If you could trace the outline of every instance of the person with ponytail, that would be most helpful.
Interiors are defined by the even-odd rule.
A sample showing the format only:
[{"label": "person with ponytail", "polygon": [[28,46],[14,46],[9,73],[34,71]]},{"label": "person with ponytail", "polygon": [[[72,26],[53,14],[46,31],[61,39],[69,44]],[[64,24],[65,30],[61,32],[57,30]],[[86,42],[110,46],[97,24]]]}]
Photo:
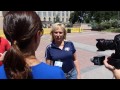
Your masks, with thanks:
[{"label": "person with ponytail", "polygon": [[10,11],[4,16],[3,25],[3,30],[6,37],[9,40],[11,44],[11,48],[7,51],[4,57],[3,64],[4,65],[0,66],[0,79],[65,79],[65,77],[64,73],[61,69],[61,68],[48,65],[45,63],[36,58],[35,52],[37,49],[39,45],[41,37],[43,34],[42,24],[40,18],[36,13],[35,11]]}]

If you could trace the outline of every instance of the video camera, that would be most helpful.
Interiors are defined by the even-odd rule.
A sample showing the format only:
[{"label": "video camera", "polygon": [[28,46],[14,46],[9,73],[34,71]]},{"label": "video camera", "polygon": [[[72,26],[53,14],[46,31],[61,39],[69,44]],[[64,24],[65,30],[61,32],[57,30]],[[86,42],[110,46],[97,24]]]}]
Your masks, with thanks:
[{"label": "video camera", "polygon": [[[96,47],[98,48],[98,51],[112,50],[115,50],[115,53],[113,53],[112,52],[111,57],[108,61],[109,64],[114,66],[116,69],[120,69],[120,34],[119,34],[115,36],[113,40],[98,39],[95,40],[99,42],[96,43]],[[103,63],[97,63],[95,62],[97,59],[97,62],[103,62],[103,59],[105,59],[105,58],[101,58],[101,56],[96,57],[99,59],[93,58],[92,62],[96,65],[103,65]],[[102,57],[104,57],[103,55]]]},{"label": "video camera", "polygon": [[99,56],[95,56],[89,60],[92,60],[90,61],[94,63],[94,65],[103,65],[103,61],[105,60],[105,56],[103,55],[97,55]]}]

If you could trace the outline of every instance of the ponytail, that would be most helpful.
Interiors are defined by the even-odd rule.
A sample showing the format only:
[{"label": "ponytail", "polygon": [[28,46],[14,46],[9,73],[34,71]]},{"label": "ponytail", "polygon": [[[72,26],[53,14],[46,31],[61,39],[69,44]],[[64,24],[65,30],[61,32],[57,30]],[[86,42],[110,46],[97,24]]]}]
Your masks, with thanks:
[{"label": "ponytail", "polygon": [[33,39],[37,32],[40,30],[41,33],[42,29],[42,23],[40,19],[40,18],[35,11],[10,11],[4,16],[3,23],[3,31],[6,37],[11,43],[11,47],[7,52],[5,56],[3,61],[6,74],[7,78],[10,79],[31,79],[32,77],[32,73],[30,68],[26,62],[25,58],[32,55],[34,52],[35,54],[36,46],[35,48],[31,48],[33,43],[32,42]]},{"label": "ponytail", "polygon": [[14,41],[11,47],[7,52],[5,55],[4,60],[3,59],[4,66],[6,73],[8,79],[31,79],[32,78],[31,71],[29,67],[26,62],[25,63],[24,56],[23,57],[22,53],[19,48],[17,44],[17,41]]}]

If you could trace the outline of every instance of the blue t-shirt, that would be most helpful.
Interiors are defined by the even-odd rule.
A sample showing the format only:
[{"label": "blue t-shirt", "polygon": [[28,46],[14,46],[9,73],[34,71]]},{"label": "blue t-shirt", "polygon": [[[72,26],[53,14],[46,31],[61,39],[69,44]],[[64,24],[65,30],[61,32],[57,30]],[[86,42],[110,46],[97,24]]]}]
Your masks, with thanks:
[{"label": "blue t-shirt", "polygon": [[64,46],[62,50],[56,46],[54,42],[53,42],[49,45],[48,45],[46,49],[45,58],[53,61],[54,64],[54,62],[59,60],[59,61],[63,62],[62,68],[65,73],[67,73],[72,69],[74,68],[74,61],[73,63],[74,60],[73,55],[76,51],[76,50],[73,43],[70,41],[64,41]]},{"label": "blue t-shirt", "polygon": [[4,68],[4,67],[3,63],[1,67],[0,65],[0,79],[7,79],[6,74]]},{"label": "blue t-shirt", "polygon": [[[60,68],[56,66],[51,66],[46,64],[42,62],[41,63],[34,66],[30,67],[32,71],[33,79],[65,79],[65,77],[64,73],[61,68]],[[4,65],[3,65],[1,66],[0,67],[0,79],[7,79],[6,74],[4,69]]]},{"label": "blue t-shirt", "polygon": [[65,79],[65,77],[64,73],[60,67],[55,66],[51,66],[46,64],[42,62],[43,63],[37,64],[39,65],[33,66],[31,67],[33,76],[33,79]]}]

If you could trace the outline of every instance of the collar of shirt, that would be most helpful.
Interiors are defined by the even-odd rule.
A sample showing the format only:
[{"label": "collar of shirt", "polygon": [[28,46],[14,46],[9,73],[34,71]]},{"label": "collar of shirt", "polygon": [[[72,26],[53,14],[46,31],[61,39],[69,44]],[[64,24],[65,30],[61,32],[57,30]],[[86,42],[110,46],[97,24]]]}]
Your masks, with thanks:
[{"label": "collar of shirt", "polygon": [[[56,42],[52,42],[51,45],[51,47],[55,48],[59,48],[58,47],[55,43]],[[64,47],[67,43],[67,41],[64,41]]]}]

